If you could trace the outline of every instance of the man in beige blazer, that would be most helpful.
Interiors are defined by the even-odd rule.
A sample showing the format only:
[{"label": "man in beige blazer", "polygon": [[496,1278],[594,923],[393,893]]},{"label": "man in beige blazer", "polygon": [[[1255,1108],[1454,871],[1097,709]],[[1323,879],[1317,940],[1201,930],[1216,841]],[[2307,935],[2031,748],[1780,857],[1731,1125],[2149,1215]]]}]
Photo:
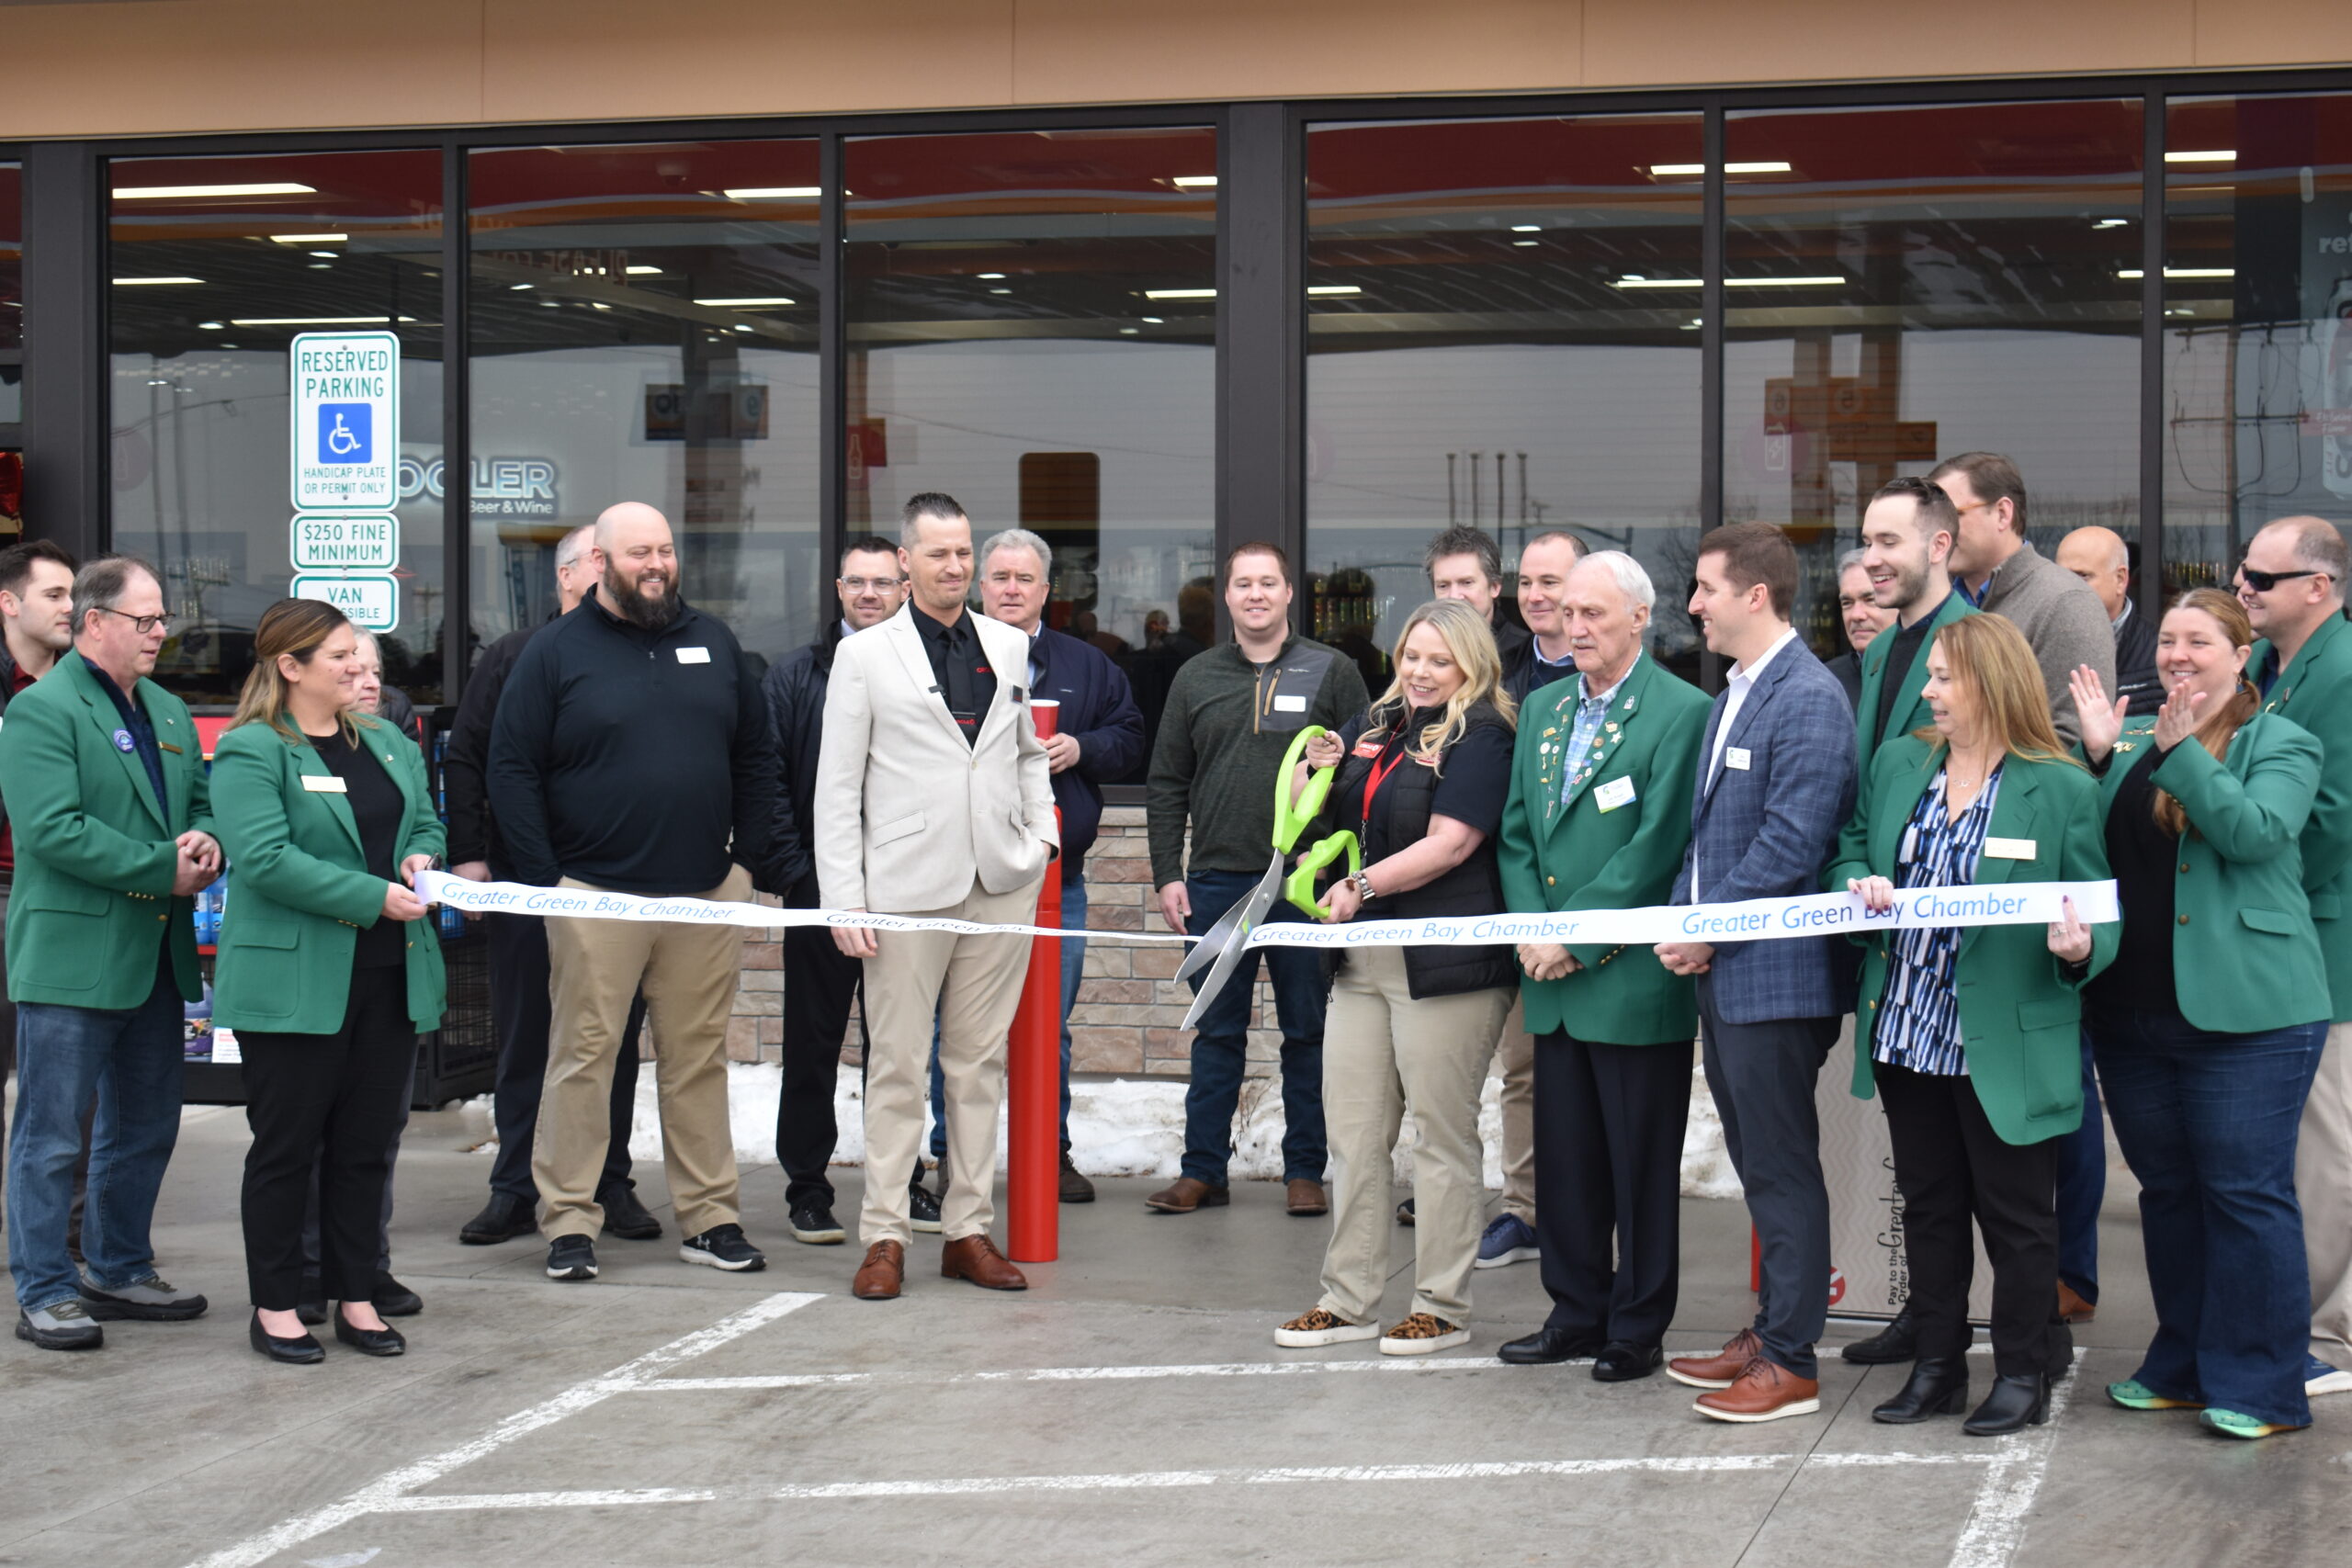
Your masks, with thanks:
[{"label": "man in beige blazer", "polygon": [[[975,573],[970,522],[952,497],[925,492],[906,504],[899,562],[912,587],[910,603],[888,620],[839,645],[826,697],[814,806],[814,848],[821,897],[828,908],[1014,924],[1031,921],[1046,867],[1059,851],[1046,753],[1028,711],[1027,638],[1017,629],[970,612],[965,602]],[[910,1231],[907,1187],[871,1173],[908,1169],[920,1156],[933,1017],[939,1018],[948,1140],[942,1273],[996,1290],[1025,1290],[1025,1280],[989,1235],[1007,1040],[1030,950],[1028,938],[837,929],[840,950],[863,961],[870,1044],[865,1114],[866,1181],[860,1231],[867,1250],[853,1287],[860,1299],[888,1300],[899,1295]]]}]

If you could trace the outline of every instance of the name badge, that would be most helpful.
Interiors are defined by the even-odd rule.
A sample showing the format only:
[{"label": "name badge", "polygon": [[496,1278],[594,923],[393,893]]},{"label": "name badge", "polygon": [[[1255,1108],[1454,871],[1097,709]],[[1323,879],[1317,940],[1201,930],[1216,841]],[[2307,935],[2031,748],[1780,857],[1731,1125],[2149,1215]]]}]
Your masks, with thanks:
[{"label": "name badge", "polygon": [[1725,750],[1724,764],[1727,768],[1744,771],[1751,769],[1751,754],[1748,749],[1732,747]]},{"label": "name badge", "polygon": [[1634,801],[1636,795],[1635,785],[1631,777],[1621,777],[1598,785],[1593,794],[1599,812],[1610,812]]},{"label": "name badge", "polygon": [[705,647],[683,647],[675,649],[677,660],[682,664],[708,664],[710,660],[709,649]]},{"label": "name badge", "polygon": [[1272,701],[1273,711],[1286,713],[1306,713],[1309,703],[1306,696],[1277,694]]},{"label": "name badge", "polygon": [[305,790],[314,793],[347,794],[346,781],[340,776],[334,775],[322,776],[304,774],[300,778]]},{"label": "name badge", "polygon": [[1361,759],[1375,759],[1380,756],[1384,749],[1383,741],[1376,739],[1360,739],[1353,750],[1351,755]]},{"label": "name badge", "polygon": [[2016,839],[1987,836],[1984,845],[1984,854],[1993,858],[2030,862],[2038,857],[2038,842],[2031,839]]}]

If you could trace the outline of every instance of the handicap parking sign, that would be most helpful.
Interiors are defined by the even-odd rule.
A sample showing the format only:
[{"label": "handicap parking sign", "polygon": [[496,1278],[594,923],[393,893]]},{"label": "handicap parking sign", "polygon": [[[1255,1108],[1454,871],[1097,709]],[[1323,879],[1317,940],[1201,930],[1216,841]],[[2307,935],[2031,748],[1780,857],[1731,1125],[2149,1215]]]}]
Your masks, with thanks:
[{"label": "handicap parking sign", "polygon": [[373,462],[372,406],[366,402],[323,402],[317,405],[317,461],[322,464],[365,464]]}]

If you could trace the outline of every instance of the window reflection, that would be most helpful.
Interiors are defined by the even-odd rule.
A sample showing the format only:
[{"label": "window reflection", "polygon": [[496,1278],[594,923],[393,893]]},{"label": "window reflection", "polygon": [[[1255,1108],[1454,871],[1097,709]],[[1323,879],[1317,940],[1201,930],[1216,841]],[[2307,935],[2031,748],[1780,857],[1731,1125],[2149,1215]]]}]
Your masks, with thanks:
[{"label": "window reflection", "polygon": [[472,155],[469,246],[474,637],[482,643],[553,612],[555,544],[618,500],[647,501],[668,515],[679,540],[684,596],[728,623],[746,648],[772,660],[811,637],[831,573],[819,560],[819,143],[801,140],[485,150]]},{"label": "window reflection", "polygon": [[1857,538],[1860,509],[1887,479],[1926,473],[1939,457],[1974,449],[2005,452],[2018,462],[2031,498],[2030,537],[2046,556],[2068,529],[2092,523],[2137,537],[2141,104],[2118,99],[1905,108],[1738,113],[1726,117],[1725,515],[1786,525],[1805,566],[1797,610],[1799,627],[1825,658],[1847,649],[1838,624],[1835,560]]},{"label": "window reflection", "polygon": [[2164,549],[2166,590],[2228,582],[2245,542],[2267,521],[2301,513],[2352,523],[2352,95],[2186,98],[2167,103]]},{"label": "window reflection", "polygon": [[288,347],[299,333],[389,330],[400,338],[398,626],[381,636],[385,681],[422,705],[440,701],[444,589],[442,514],[438,502],[413,492],[405,477],[438,465],[442,446],[441,155],[426,150],[111,162],[112,540],[159,564],[175,629],[155,671],[158,681],[194,704],[232,703],[252,660],[252,632],[263,609],[288,592],[292,576]]},{"label": "window reflection", "polygon": [[1152,734],[1176,667],[1214,639],[1216,135],[1206,129],[1150,129],[865,138],[846,145],[848,530],[894,532],[903,501],[927,490],[950,492],[967,508],[978,537],[1015,525],[1039,533],[1056,550],[1046,624],[1096,642],[1128,673]]},{"label": "window reflection", "polygon": [[[19,164],[0,162],[0,426],[14,425],[22,420],[22,320],[21,176]],[[13,505],[0,504],[0,527],[6,527],[6,518],[15,515]],[[15,448],[15,439],[0,440],[0,447]]]},{"label": "window reflection", "polygon": [[[1385,684],[1386,649],[1407,614],[1430,595],[1421,556],[1430,535],[1452,524],[1476,525],[1497,536],[1508,569],[1527,536],[1557,526],[1641,558],[1660,588],[1655,647],[1668,662],[1695,673],[1697,641],[1681,605],[1699,525],[1701,491],[1700,182],[1669,171],[1697,166],[1702,141],[1697,114],[1317,126],[1308,136],[1308,555],[1313,632],[1355,653],[1375,694]],[[1681,280],[1670,287],[1628,290],[1627,280]]]}]

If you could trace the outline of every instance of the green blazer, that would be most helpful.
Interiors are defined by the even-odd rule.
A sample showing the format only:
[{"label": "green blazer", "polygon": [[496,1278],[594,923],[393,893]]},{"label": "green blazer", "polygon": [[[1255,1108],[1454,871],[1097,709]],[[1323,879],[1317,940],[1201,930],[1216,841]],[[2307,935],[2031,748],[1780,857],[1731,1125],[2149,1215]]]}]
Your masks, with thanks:
[{"label": "green blazer", "polygon": [[198,739],[186,705],[150,680],[139,680],[130,694],[153,723],[160,746],[167,804],[160,808],[142,761],[113,739],[123,728],[121,714],[78,652],[67,652],[47,676],[11,701],[0,729],[0,789],[14,829],[15,868],[6,924],[8,997],[15,1001],[124,1010],[142,1004],[153,990],[159,935],[169,943],[175,980],[186,1000],[203,995],[189,897],[173,896],[179,834],[193,829],[215,834]]},{"label": "green blazer", "polygon": [[[2120,941],[2120,922],[2092,926],[2092,951],[2086,972],[2076,980],[2048,949],[2046,925],[1969,927],[1962,936],[1954,970],[1963,1055],[1973,1089],[1994,1130],[2007,1144],[2028,1145],[2076,1130],[2082,1117],[2079,986],[2112,962]],[[2110,876],[2104,843],[2104,807],[2098,783],[2074,761],[2012,757],[2005,761],[1986,838],[2028,841],[2032,852],[2025,858],[1980,853],[1972,886],[2042,881],[2101,881]],[[1893,878],[1910,818],[1942,763],[1942,750],[1908,735],[1888,740],[1872,760],[1858,818],[1866,823],[1861,854],[1832,863],[1823,878],[1828,890],[1842,891],[1849,879],[1873,874]],[[1857,938],[1868,950],[1860,994],[1851,1092],[1864,1100],[1874,1094],[1872,1049],[1876,1019],[1891,971],[1892,932],[1883,930]]]},{"label": "green blazer", "polygon": [[[2325,963],[2335,1023],[2352,1021],[2352,919],[2346,919],[2346,903],[2352,901],[2352,626],[2339,616],[2324,620],[2273,684],[2263,710],[2289,719],[2319,739],[2324,752],[2321,779],[2309,819],[2301,836],[2303,883]],[[2267,641],[2257,643],[2249,668],[2257,668],[2271,653]]]},{"label": "green blazer", "polygon": [[[1578,681],[1557,680],[1532,693],[1521,711],[1498,856],[1508,908],[1526,912],[1631,908],[1668,903],[1691,834],[1690,802],[1712,701],[1645,654],[1621,683],[1594,749],[1599,760],[1563,807],[1563,784],[1576,772],[1566,752],[1574,726]],[[1567,1029],[1582,1041],[1627,1045],[1689,1043],[1697,1030],[1693,983],[1668,973],[1647,952],[1588,943],[1568,945],[1582,968],[1555,982],[1520,977],[1526,1028],[1540,1035]]]},{"label": "green blazer", "polygon": [[[252,722],[229,730],[217,745],[212,786],[232,877],[218,951],[213,1017],[231,1028],[292,1033],[329,1033],[342,1028],[349,998],[357,931],[381,919],[387,884],[367,870],[358,829],[345,795],[306,788],[303,777],[332,777],[332,772],[311,745],[288,739],[266,723]],[[444,852],[447,836],[432,804],[420,750],[372,717],[356,717],[360,739],[378,756],[405,801],[395,859]],[[446,973],[435,923],[428,919],[406,927],[408,1012],[419,1032],[436,1028],[446,1005]]]},{"label": "green blazer", "polygon": [[[2322,746],[2310,733],[2281,716],[2256,714],[2237,732],[2224,760],[2216,761],[2194,739],[2177,744],[2154,773],[2154,783],[2180,801],[2191,828],[2180,841],[2173,949],[2175,992],[2183,1016],[2196,1028],[2218,1033],[2248,1033],[2294,1026],[2329,1017],[2330,998],[2324,960],[2304,891],[2300,841],[2321,779]],[[2105,793],[2109,811],[2140,749],[2153,744],[2154,716],[2130,718],[2105,773]]]},{"label": "green blazer", "polygon": [[1891,739],[1905,735],[1931,722],[1931,712],[1921,694],[1928,677],[1928,654],[1937,630],[1957,619],[1978,613],[1954,585],[1930,621],[1930,629],[1897,690],[1886,734],[1880,735],[1877,716],[1895,628],[1890,628],[1872,640],[1861,657],[1861,686],[1857,710],[1858,754],[1866,775],[1875,750]]}]

